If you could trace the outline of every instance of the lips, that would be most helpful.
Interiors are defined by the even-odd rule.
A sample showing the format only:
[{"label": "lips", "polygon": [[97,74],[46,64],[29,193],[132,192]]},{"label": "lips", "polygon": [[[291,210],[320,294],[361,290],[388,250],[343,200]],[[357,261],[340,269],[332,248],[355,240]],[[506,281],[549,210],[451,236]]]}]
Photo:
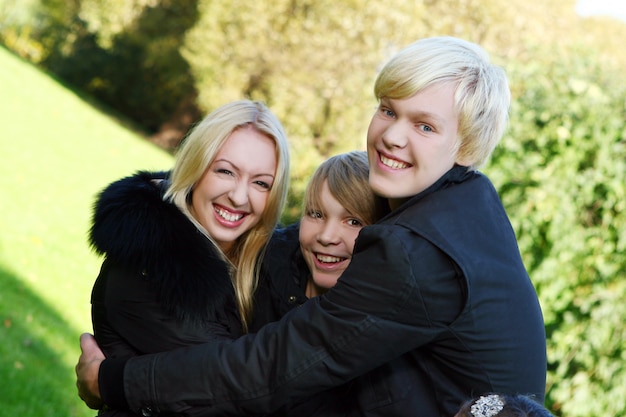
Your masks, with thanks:
[{"label": "lips", "polygon": [[389,157],[384,155],[381,153],[379,153],[379,159],[382,164],[383,165],[390,168],[395,169],[404,169],[409,167],[412,165],[405,162],[395,159]]},{"label": "lips", "polygon": [[349,257],[340,257],[323,253],[313,252],[314,257],[315,269],[322,271],[332,272],[333,271],[339,271],[343,270],[349,261]]},{"label": "lips", "polygon": [[214,206],[214,210],[217,215],[216,217],[220,220],[223,220],[223,222],[232,223],[232,224],[240,222],[245,216],[245,213],[239,212],[235,212],[231,211],[219,206]]},{"label": "lips", "polygon": [[340,262],[346,260],[347,258],[338,257],[330,255],[315,253],[315,256],[318,261],[318,262],[326,264],[332,264]]}]

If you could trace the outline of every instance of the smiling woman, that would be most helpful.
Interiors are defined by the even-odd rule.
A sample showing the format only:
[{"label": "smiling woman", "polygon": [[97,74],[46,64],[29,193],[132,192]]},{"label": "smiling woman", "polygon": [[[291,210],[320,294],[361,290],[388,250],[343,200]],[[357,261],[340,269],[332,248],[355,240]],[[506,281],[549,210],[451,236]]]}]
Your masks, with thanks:
[{"label": "smiling woman", "polygon": [[195,186],[192,195],[191,214],[204,228],[208,234],[218,245],[226,255],[232,252],[239,237],[257,224],[262,217],[274,180],[277,162],[275,141],[250,125],[234,130],[226,142],[220,149],[215,159],[206,170]]},{"label": "smiling woman", "polygon": [[246,332],[252,309],[252,295],[259,275],[258,256],[277,222],[286,197],[289,162],[287,140],[281,125],[274,115],[261,103],[243,100],[225,105],[208,115],[186,138],[171,174],[142,172],[109,185],[99,196],[95,208],[90,238],[95,251],[106,256],[92,292],[92,314],[95,337],[107,356],[112,358],[157,352],[221,338],[233,338]]}]

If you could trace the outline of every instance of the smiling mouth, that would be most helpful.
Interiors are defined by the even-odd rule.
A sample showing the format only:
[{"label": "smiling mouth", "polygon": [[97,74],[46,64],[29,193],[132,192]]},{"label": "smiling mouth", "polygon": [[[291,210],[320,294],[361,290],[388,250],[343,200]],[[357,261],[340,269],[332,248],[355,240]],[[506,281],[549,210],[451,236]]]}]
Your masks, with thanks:
[{"label": "smiling mouth", "polygon": [[321,263],[328,264],[338,263],[344,261],[346,258],[337,257],[328,255],[324,255],[316,253],[315,255],[317,260]]},{"label": "smiling mouth", "polygon": [[215,207],[215,211],[219,216],[225,220],[230,222],[234,222],[238,221],[244,217],[244,215],[240,213],[238,214],[233,213],[229,211],[219,208]]},{"label": "smiling mouth", "polygon": [[402,169],[407,168],[411,165],[407,163],[406,163],[393,159],[387,157],[381,154],[379,154],[380,156],[380,160],[382,164],[393,169]]}]

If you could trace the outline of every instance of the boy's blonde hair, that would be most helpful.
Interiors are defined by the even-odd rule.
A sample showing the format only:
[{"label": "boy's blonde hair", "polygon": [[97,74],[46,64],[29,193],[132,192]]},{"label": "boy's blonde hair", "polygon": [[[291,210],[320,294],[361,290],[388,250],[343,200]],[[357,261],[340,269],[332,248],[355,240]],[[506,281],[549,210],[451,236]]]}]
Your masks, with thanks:
[{"label": "boy's blonde hair", "polygon": [[303,201],[303,216],[314,210],[319,210],[323,205],[321,194],[325,181],[332,195],[346,210],[359,219],[366,225],[374,223],[389,211],[386,200],[375,195],[369,184],[369,170],[367,154],[365,151],[353,151],[333,156],[323,162],[316,170],[308,182]]},{"label": "boy's blonde hair", "polygon": [[510,103],[510,92],[506,75],[503,69],[490,63],[489,56],[479,45],[453,37],[436,37],[419,40],[399,52],[386,64],[378,76],[373,89],[378,100],[383,98],[398,99],[408,98],[432,85],[440,83],[451,83],[456,86],[454,103],[459,119],[459,138],[457,159],[467,161],[471,169],[477,169],[486,161],[501,138],[507,123]]},{"label": "boy's blonde hair", "polygon": [[[164,197],[171,201],[214,243],[216,248],[233,267],[232,278],[244,332],[252,316],[253,296],[258,280],[261,259],[263,250],[280,217],[287,195],[289,176],[289,152],[287,138],[279,119],[263,104],[255,101],[241,100],[224,105],[213,111],[191,130],[183,142],[178,154],[171,176],[171,183]],[[232,251],[224,255],[206,230],[190,213],[191,195],[194,185],[198,182],[221,148],[235,129],[250,126],[275,141],[277,164],[274,181],[267,200],[266,206],[258,223],[238,239]]]}]

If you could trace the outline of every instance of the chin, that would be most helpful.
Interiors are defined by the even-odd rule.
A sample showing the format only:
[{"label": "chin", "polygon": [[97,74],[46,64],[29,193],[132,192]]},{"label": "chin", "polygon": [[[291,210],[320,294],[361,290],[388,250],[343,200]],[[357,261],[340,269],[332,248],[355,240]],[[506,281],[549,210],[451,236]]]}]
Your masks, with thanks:
[{"label": "chin", "polygon": [[370,179],[370,186],[375,194],[381,197],[385,198],[389,198],[391,197],[388,192],[389,188],[389,186],[385,186],[385,184],[381,184],[381,181],[377,181],[374,179]]},{"label": "chin", "polygon": [[314,280],[315,284],[319,287],[324,289],[327,290],[335,286],[340,275],[340,274],[336,276],[328,276],[328,275],[321,277],[316,277]]}]

